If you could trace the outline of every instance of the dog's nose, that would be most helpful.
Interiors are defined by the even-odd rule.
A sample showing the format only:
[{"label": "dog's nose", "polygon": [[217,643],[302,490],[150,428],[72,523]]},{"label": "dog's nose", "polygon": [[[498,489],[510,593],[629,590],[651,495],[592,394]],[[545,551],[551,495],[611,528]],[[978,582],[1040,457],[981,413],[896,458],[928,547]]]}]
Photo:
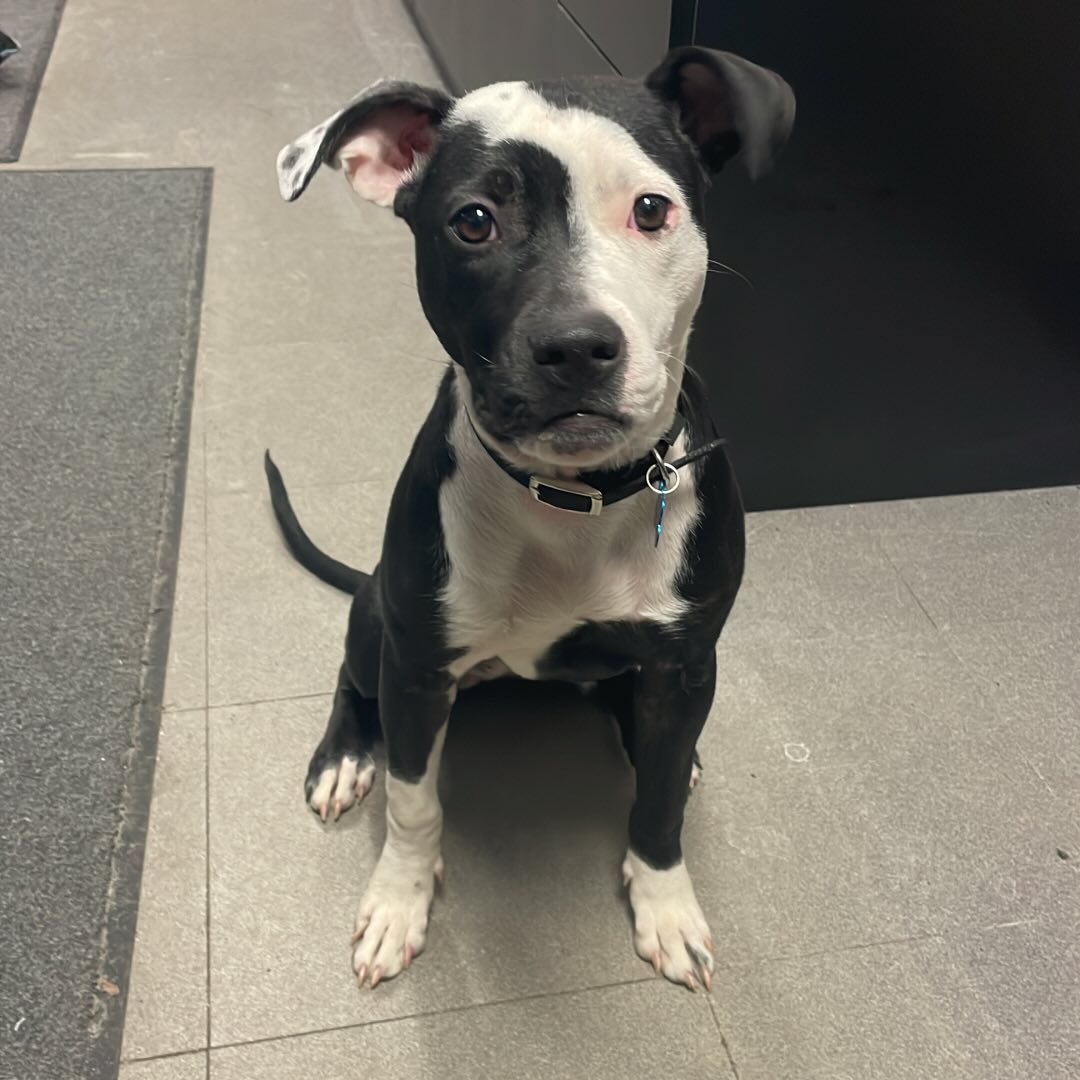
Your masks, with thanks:
[{"label": "dog's nose", "polygon": [[588,373],[594,375],[605,373],[621,363],[625,353],[625,336],[613,319],[600,312],[585,312],[549,322],[542,331],[531,338],[534,359],[537,364],[552,369],[552,374],[561,378]]}]

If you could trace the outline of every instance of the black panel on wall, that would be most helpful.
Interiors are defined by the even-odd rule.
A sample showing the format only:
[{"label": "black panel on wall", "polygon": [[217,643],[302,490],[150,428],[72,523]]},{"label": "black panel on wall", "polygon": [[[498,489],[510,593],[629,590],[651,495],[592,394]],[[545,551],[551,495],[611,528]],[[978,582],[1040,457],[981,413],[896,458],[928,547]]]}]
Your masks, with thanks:
[{"label": "black panel on wall", "polygon": [[[799,102],[794,140],[773,175],[754,186],[734,169],[720,177],[709,203],[711,253],[751,279],[713,273],[696,327],[691,360],[706,377],[750,507],[759,508],[1080,482],[1080,202],[1071,195],[1080,188],[1080,68],[1076,63],[1077,21],[1071,5],[982,4],[978,0],[872,5],[850,2],[810,6],[789,0],[697,3],[695,41],[744,54],[781,72],[794,85]],[[685,33],[686,5],[676,5],[672,30]]]}]

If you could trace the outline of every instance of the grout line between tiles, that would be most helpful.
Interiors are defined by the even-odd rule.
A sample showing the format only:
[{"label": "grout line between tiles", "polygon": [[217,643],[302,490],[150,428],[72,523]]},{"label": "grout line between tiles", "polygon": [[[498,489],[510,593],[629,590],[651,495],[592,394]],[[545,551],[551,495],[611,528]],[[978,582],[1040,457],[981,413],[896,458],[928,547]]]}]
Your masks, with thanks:
[{"label": "grout line between tiles", "polygon": [[[206,703],[204,734],[204,886],[205,932],[204,960],[205,966],[205,1043],[208,1048],[211,1040],[211,939],[210,836],[210,709],[209,602],[210,565],[209,560],[209,513],[203,514],[204,604],[204,699]],[[204,507],[208,506],[207,493],[208,477],[207,436],[208,426],[205,421],[205,393],[199,398],[203,412],[202,424],[203,456],[202,484]],[[205,1080],[211,1080],[210,1057],[208,1051],[205,1055]]]},{"label": "grout line between tiles", "polygon": [[930,624],[940,636],[941,630],[924,605],[912,586],[893,559],[884,545],[879,540],[875,540],[875,544],[884,556],[889,565]]},{"label": "grout line between tiles", "polygon": [[[292,1040],[413,1020],[478,1011],[489,1008],[557,998],[659,982],[669,991],[677,993],[677,989],[650,973],[639,977],[599,984],[507,997],[457,1006],[424,1010],[370,1020],[212,1044],[204,1048],[189,1049],[124,1059],[123,1065],[190,1055],[194,1053],[207,1053],[207,1070],[209,1078],[211,1052]],[[717,965],[716,972],[751,969],[774,963],[787,963],[888,946],[952,940],[968,934],[984,934],[1043,924],[1040,918],[1033,918],[989,926],[961,928],[951,932],[927,933],[904,937],[863,942],[783,956],[765,956],[746,963]],[[739,1080],[740,1076],[731,1049],[715,1011],[715,1000],[710,993],[707,998],[734,1080]]]},{"label": "grout line between tiles", "polygon": [[[382,480],[363,479],[359,478],[353,479],[321,480],[290,482],[288,488],[290,495],[294,492],[309,489],[321,489],[337,487],[352,487],[358,485],[382,485],[386,487],[388,505],[393,486]],[[270,499],[264,485],[257,488],[239,490],[217,489],[208,491],[208,498],[212,499],[235,498],[242,497],[257,498],[269,504]]]},{"label": "grout line between tiles", "polygon": [[330,700],[333,696],[333,692],[327,691],[320,691],[247,700],[227,701],[207,706],[208,711],[212,711],[249,706],[325,698]]},{"label": "grout line between tiles", "polygon": [[[585,986],[496,999],[464,1005],[433,1009],[364,1021],[226,1042],[208,1045],[209,1052],[240,1048],[397,1023],[401,1022],[482,1010],[493,1007],[557,998],[655,982],[657,977],[650,973],[636,978],[589,986]],[[173,1057],[194,1052],[189,1050],[140,1058],[128,1058],[125,1063],[143,1062],[165,1057]]]},{"label": "grout line between tiles", "polygon": [[[141,1064],[163,1060],[169,1060],[200,1055],[208,1058],[208,1049],[203,1047],[179,1050],[167,1051],[157,1054],[144,1056],[122,1057],[119,1063],[122,1070],[127,1065]],[[207,1063],[207,1073],[210,1067]]]},{"label": "grout line between tiles", "polygon": [[722,1028],[716,1007],[715,1000],[710,993],[708,1003],[710,1012],[724,1051],[733,1079],[734,1080],[740,1080],[739,1072],[727,1038]]},{"label": "grout line between tiles", "polygon": [[206,706],[203,705],[199,706],[188,706],[166,710],[162,711],[162,718],[163,722],[167,718],[180,718],[197,714],[204,714],[206,710]]},{"label": "grout line between tiles", "polygon": [[928,932],[902,937],[854,943],[804,952],[796,952],[786,955],[763,956],[747,966],[751,967],[768,964],[797,962],[865,950],[900,945],[911,945],[931,941],[939,941],[973,932],[977,932],[977,928],[968,928],[949,932]]},{"label": "grout line between tiles", "polygon": [[773,964],[784,964],[841,955],[852,952],[895,946],[916,945],[928,942],[950,942],[985,934],[1044,925],[1043,919],[1037,913],[1034,917],[989,925],[967,925],[939,931],[930,931],[899,937],[836,945],[806,952],[794,952],[786,954],[764,955],[751,959],[717,964],[716,972],[748,970]]}]

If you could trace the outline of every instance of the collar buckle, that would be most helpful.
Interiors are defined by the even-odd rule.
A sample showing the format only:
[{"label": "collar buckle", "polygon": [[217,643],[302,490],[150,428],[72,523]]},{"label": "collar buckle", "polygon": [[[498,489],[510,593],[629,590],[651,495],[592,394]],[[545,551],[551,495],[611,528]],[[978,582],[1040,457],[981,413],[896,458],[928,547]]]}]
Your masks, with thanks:
[{"label": "collar buckle", "polygon": [[579,481],[571,479],[553,479],[529,475],[529,489],[536,501],[564,511],[591,516],[599,515],[603,508],[603,495],[598,489]]}]

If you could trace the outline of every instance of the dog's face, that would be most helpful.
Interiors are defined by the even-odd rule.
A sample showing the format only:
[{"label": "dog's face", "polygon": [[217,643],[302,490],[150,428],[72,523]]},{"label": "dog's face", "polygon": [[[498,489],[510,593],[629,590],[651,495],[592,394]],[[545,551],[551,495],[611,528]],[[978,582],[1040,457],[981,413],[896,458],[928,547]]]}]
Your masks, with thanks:
[{"label": "dog's face", "polygon": [[755,173],[789,132],[795,104],[789,88],[776,75],[727,54],[692,48],[676,51],[643,83],[616,78],[494,84],[451,101],[438,92],[406,84],[378,84],[280,153],[279,176],[284,197],[297,198],[321,162],[341,165],[359,194],[383,205],[391,204],[415,233],[418,288],[425,312],[442,345],[466,378],[466,402],[476,426],[510,458],[585,469],[633,459],[661,436],[672,420],[692,318],[700,300],[708,264],[702,220],[706,173],[741,151]]}]

